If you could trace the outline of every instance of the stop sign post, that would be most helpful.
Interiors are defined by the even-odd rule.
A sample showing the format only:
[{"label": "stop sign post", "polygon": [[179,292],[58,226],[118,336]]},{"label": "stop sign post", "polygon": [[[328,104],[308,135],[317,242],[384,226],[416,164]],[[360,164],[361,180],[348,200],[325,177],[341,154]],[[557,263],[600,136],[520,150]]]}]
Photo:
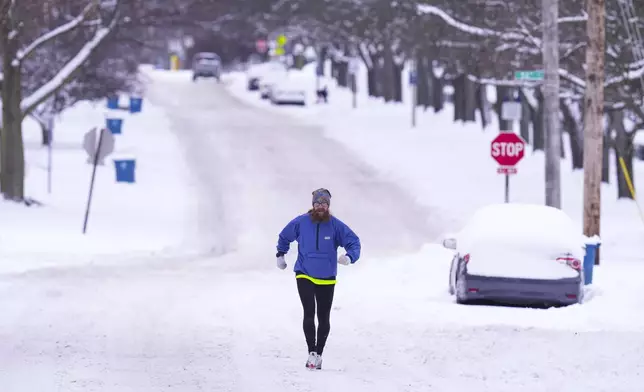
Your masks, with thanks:
[{"label": "stop sign post", "polygon": [[526,141],[520,136],[512,132],[501,132],[491,143],[491,157],[501,166],[497,169],[497,173],[501,174],[505,174],[505,202],[509,203],[509,175],[518,173],[515,165],[523,159],[525,152]]}]

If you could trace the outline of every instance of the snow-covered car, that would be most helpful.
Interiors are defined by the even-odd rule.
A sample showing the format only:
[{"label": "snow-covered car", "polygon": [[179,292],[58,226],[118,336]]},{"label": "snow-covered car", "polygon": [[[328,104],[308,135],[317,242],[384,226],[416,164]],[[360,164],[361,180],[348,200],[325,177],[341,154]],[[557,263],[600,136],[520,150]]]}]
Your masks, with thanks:
[{"label": "snow-covered car", "polygon": [[221,58],[217,54],[209,52],[200,52],[195,54],[192,61],[193,81],[200,77],[215,77],[219,82],[221,75]]},{"label": "snow-covered car", "polygon": [[271,103],[276,105],[285,104],[289,104],[306,105],[306,89],[304,88],[305,84],[300,81],[289,78],[286,78],[275,82],[271,87],[270,98]]},{"label": "snow-covered car", "polygon": [[261,95],[264,100],[269,98],[268,90],[270,90],[271,80],[276,78],[278,76],[282,76],[287,73],[288,70],[285,64],[275,61],[271,61],[265,63],[253,65],[248,70],[246,75],[247,77],[247,89],[251,91],[255,91],[264,89],[265,92]]},{"label": "snow-covered car", "polygon": [[443,241],[443,246],[456,251],[449,272],[449,294],[456,295],[456,303],[465,303],[475,300],[487,300],[517,304],[567,305],[582,302],[584,290],[583,260],[585,252],[585,241],[576,224],[562,210],[541,205],[507,203],[491,205],[479,209],[456,235],[449,235]]}]

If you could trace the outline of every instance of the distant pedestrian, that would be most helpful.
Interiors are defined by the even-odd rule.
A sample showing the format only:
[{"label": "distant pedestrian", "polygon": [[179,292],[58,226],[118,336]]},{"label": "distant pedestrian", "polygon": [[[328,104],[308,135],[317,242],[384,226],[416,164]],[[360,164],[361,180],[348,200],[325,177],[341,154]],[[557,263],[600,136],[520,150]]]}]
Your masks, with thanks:
[{"label": "distant pedestrian", "polygon": [[[293,241],[298,241],[298,255],[294,267],[297,286],[303,309],[303,328],[309,356],[305,366],[310,369],[321,369],[323,352],[330,329],[330,313],[333,301],[337,270],[337,263],[348,265],[355,263],[360,258],[361,248],[360,239],[347,225],[331,214],[329,210],[331,195],[327,189],[322,188],[313,192],[312,204],[313,208],[306,213],[298,216],[289,222],[279,234],[276,255],[278,268],[283,269],[287,266],[284,257]],[[338,257],[337,247],[343,247],[347,253]],[[318,320],[317,339],[315,323],[316,303]]]}]

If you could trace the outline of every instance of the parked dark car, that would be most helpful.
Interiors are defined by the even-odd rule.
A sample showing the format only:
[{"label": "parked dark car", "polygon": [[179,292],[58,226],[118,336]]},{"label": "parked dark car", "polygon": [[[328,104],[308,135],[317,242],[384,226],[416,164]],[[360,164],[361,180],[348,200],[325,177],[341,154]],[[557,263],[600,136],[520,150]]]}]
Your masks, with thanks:
[{"label": "parked dark car", "polygon": [[484,207],[477,212],[458,234],[448,236],[443,242],[443,246],[456,251],[450,267],[449,282],[449,292],[456,296],[456,302],[461,304],[483,300],[519,305],[537,305],[554,306],[575,304],[583,302],[584,288],[583,261],[585,253],[583,236],[574,222],[562,210],[542,205],[520,204],[509,203]]}]

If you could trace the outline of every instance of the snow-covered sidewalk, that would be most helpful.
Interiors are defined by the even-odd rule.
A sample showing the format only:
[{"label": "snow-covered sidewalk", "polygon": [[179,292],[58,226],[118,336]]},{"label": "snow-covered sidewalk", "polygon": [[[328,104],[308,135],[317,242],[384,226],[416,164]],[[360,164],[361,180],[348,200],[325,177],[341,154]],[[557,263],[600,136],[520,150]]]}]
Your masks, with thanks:
[{"label": "snow-covered sidewalk", "polygon": [[[186,238],[186,229],[194,219],[184,158],[178,149],[164,112],[144,99],[142,112],[134,114],[122,110],[110,112],[103,101],[95,104],[82,102],[67,110],[56,120],[52,153],[52,189],[50,194],[47,188],[48,149],[41,145],[41,131],[36,122],[29,118],[25,121],[24,134],[26,149],[26,195],[39,201],[44,205],[28,207],[5,202],[0,204],[0,214],[4,223],[0,225],[0,271],[20,271],[45,266],[62,266],[77,263],[87,263],[98,257],[113,255],[113,260],[126,260],[127,256],[146,255],[180,249]],[[87,231],[83,236],[82,231],[92,172],[92,164],[87,164],[87,155],[83,147],[83,135],[93,128],[105,127],[107,116],[123,119],[122,134],[115,134],[115,151],[97,169]],[[136,159],[135,183],[116,183],[115,159]]]}]

